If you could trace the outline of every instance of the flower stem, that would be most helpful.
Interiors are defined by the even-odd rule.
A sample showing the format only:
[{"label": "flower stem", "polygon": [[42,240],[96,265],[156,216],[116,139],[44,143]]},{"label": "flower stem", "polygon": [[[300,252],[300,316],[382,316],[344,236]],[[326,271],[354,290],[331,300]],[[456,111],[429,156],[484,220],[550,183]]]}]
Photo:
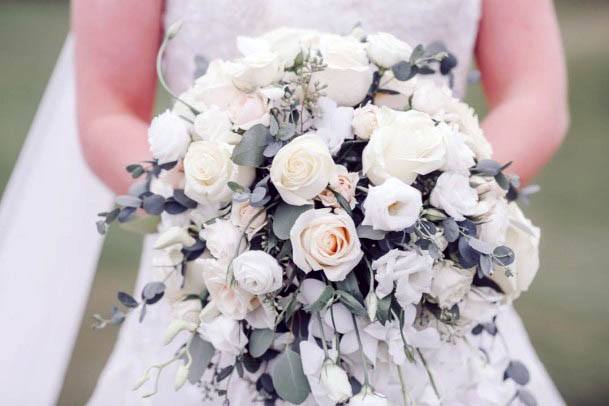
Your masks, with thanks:
[{"label": "flower stem", "polygon": [[316,311],[316,316],[318,320],[322,337],[322,343],[325,356],[326,360],[329,357],[326,340],[325,338],[325,334],[323,326],[323,322],[319,311]]},{"label": "flower stem", "polygon": [[410,398],[406,390],[405,382],[404,381],[402,369],[400,365],[396,364],[397,371],[400,384],[402,397],[404,405],[404,406],[408,406]]},{"label": "flower stem", "polygon": [[365,356],[361,339],[359,330],[357,324],[356,320],[355,315],[351,314],[354,327],[355,330],[361,357],[362,364],[364,373],[364,384],[367,386],[371,387],[369,380],[369,377],[366,363]]},{"label": "flower stem", "polygon": [[421,351],[417,348],[416,350],[427,372],[430,383],[434,391],[434,392],[439,400],[441,399],[439,392],[434,379],[431,371]]}]

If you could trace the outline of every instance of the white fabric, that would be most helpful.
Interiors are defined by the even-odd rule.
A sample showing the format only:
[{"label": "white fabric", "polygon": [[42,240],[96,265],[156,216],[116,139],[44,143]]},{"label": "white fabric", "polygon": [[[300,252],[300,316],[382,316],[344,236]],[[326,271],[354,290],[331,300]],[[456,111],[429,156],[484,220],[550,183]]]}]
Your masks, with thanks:
[{"label": "white fabric", "polygon": [[111,204],[111,194],[89,170],[81,154],[76,128],[73,63],[73,41],[68,37],[5,192],[0,208],[0,317],[3,327],[0,336],[0,367],[3,377],[0,386],[0,405],[54,405],[60,390],[86,302],[103,240],[95,231],[96,212]]}]

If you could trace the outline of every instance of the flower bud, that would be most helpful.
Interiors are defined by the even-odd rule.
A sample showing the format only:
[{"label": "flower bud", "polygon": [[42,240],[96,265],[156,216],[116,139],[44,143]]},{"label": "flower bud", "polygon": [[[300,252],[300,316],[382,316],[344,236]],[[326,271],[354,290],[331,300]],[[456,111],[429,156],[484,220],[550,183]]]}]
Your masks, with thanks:
[{"label": "flower bud", "polygon": [[183,20],[177,20],[169,26],[166,32],[166,36],[168,40],[172,39],[177,35],[181,28],[183,24]]},{"label": "flower bud", "polygon": [[188,377],[189,373],[189,369],[190,363],[186,364],[180,364],[176,373],[175,378],[174,384],[174,388],[176,391],[180,389],[185,383]]},{"label": "flower bud", "polygon": [[337,403],[344,402],[352,396],[352,389],[346,373],[344,370],[331,360],[327,359],[322,366],[320,381],[324,389],[326,389],[328,398]]},{"label": "flower bud", "polygon": [[166,331],[165,331],[163,343],[166,345],[170,343],[174,339],[176,335],[182,331],[191,331],[191,332],[196,330],[199,324],[188,321],[180,319],[173,319],[170,323]]},{"label": "flower bud", "polygon": [[368,295],[367,295],[365,299],[365,303],[368,315],[370,322],[374,322],[376,320],[376,316],[378,305],[378,299],[376,295],[373,291],[370,291]]},{"label": "flower bud", "polygon": [[389,406],[390,404],[386,397],[382,395],[375,392],[370,386],[364,385],[359,393],[351,398],[349,402],[349,406]]}]

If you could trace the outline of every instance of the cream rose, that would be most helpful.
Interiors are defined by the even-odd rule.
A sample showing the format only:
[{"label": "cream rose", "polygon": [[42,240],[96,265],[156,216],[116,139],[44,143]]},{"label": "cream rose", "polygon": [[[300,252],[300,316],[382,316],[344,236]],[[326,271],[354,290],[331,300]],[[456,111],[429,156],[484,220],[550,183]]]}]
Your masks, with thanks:
[{"label": "cream rose", "polygon": [[255,174],[255,168],[236,165],[231,161],[232,146],[209,141],[198,141],[191,144],[184,159],[184,168],[186,181],[185,186],[185,194],[192,199],[203,204],[211,202],[225,202],[230,201],[232,193],[227,184],[230,180],[247,187],[253,182]]},{"label": "cream rose", "polygon": [[452,262],[447,260],[439,263],[434,267],[435,274],[431,286],[431,294],[437,301],[440,307],[445,308],[450,308],[462,300],[470,289],[474,274],[474,269],[463,269],[455,266]]},{"label": "cream rose", "polygon": [[255,250],[251,250],[243,253],[233,260],[232,265],[235,279],[241,288],[250,293],[256,295],[261,295],[275,291],[281,287],[283,271],[276,259],[263,251]]},{"label": "cream rose", "polygon": [[290,232],[290,238],[292,245],[294,263],[306,273],[315,270],[323,270],[327,278],[332,281],[342,281],[346,276],[360,261],[363,255],[353,220],[345,212],[332,213],[330,208],[304,211],[297,219]]},{"label": "cream rose", "polygon": [[279,57],[276,53],[268,51],[260,51],[251,53],[238,61],[240,67],[235,74],[233,82],[239,89],[248,92],[254,91],[259,88],[264,87],[280,79],[283,73],[283,68]]},{"label": "cream rose", "polygon": [[310,204],[312,199],[324,190],[334,175],[334,163],[327,146],[321,138],[314,134],[309,133],[304,135],[297,137],[279,150],[273,160],[270,172],[271,180],[286,203],[293,205],[301,205]]},{"label": "cream rose", "polygon": [[374,230],[393,231],[399,231],[411,226],[415,223],[422,208],[422,200],[421,193],[416,189],[395,178],[389,178],[381,186],[371,186],[363,206],[365,212],[365,216],[362,224],[372,226]]},{"label": "cream rose", "polygon": [[491,278],[502,290],[510,301],[518,298],[523,291],[527,291],[539,268],[539,251],[540,229],[532,224],[530,220],[526,218],[516,203],[510,203],[509,208],[509,214],[510,224],[507,230],[505,244],[513,250],[515,257],[514,263],[509,267],[513,275],[509,278],[502,269],[497,269],[492,273]]},{"label": "cream rose", "polygon": [[366,104],[365,106],[355,109],[353,117],[352,126],[353,133],[359,138],[364,140],[368,140],[377,125],[377,115],[379,108],[373,104]]},{"label": "cream rose", "polygon": [[256,233],[263,228],[267,221],[267,215],[266,211],[259,207],[254,207],[250,205],[248,201],[240,202],[233,201],[231,209],[231,220],[235,226],[237,226],[242,231],[246,231],[249,237]]},{"label": "cream rose", "polygon": [[150,150],[154,158],[158,159],[160,164],[176,161],[184,156],[190,142],[190,138],[186,124],[179,116],[168,110],[153,119],[148,130],[148,141],[150,146]]},{"label": "cream rose", "polygon": [[339,208],[341,207],[336,198],[334,192],[339,193],[349,204],[352,209],[354,208],[357,203],[355,196],[356,187],[359,180],[359,174],[354,172],[349,173],[346,167],[340,165],[336,165],[336,176],[331,180],[329,185],[332,190],[328,188],[324,189],[318,196],[324,206],[329,207]]},{"label": "cream rose", "polygon": [[319,50],[327,67],[322,71],[312,74],[312,83],[317,82],[327,86],[324,91],[327,96],[342,106],[354,106],[364,99],[372,82],[372,71],[366,53],[364,44],[353,38],[330,34],[320,36],[319,43]]},{"label": "cream rose", "polygon": [[229,220],[218,219],[210,224],[206,224],[200,232],[200,238],[206,242],[206,246],[210,253],[216,258],[220,260],[229,261],[237,254],[244,251],[246,246],[246,242],[238,228]]},{"label": "cream rose", "polygon": [[221,110],[216,106],[212,106],[196,116],[193,127],[196,134],[201,140],[211,141],[221,143],[236,144],[240,141],[241,137],[240,135],[232,131],[232,124],[228,112]]},{"label": "cream rose", "polygon": [[475,216],[481,214],[482,210],[478,203],[478,193],[469,185],[469,177],[456,172],[445,172],[440,175],[430,196],[430,202],[432,206],[443,210],[450,216],[459,221],[465,220],[465,216]]},{"label": "cream rose", "polygon": [[417,176],[427,174],[436,170],[444,165],[446,152],[445,138],[450,131],[449,127],[442,123],[436,125],[429,115],[414,111],[401,112],[393,111],[383,108],[382,112],[386,117],[372,135],[371,139],[364,149],[362,157],[363,161],[363,170],[373,184],[378,185],[390,177],[395,177],[408,184],[413,183]]},{"label": "cream rose", "polygon": [[211,343],[215,349],[223,353],[235,356],[239,356],[249,341],[243,331],[239,322],[224,315],[220,315],[209,321],[202,321],[200,326],[198,332],[203,339]]},{"label": "cream rose", "polygon": [[366,47],[369,59],[380,67],[389,68],[401,61],[406,61],[409,59],[412,52],[412,47],[406,43],[397,39],[396,37],[389,33],[379,32],[379,33],[368,35]]}]

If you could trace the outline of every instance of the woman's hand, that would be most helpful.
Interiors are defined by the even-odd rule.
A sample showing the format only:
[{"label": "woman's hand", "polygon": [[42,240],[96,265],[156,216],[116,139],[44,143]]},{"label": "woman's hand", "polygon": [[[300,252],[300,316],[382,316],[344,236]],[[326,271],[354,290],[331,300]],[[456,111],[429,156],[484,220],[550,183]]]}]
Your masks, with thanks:
[{"label": "woman's hand", "polygon": [[568,127],[569,117],[568,113],[565,63],[554,8],[551,0],[484,0],[482,4],[482,14],[476,52],[484,89],[491,110],[482,124],[486,135],[493,146],[496,160],[500,162],[515,161],[509,170],[519,175],[524,183],[528,182],[548,161],[560,146]]},{"label": "woman's hand", "polygon": [[161,36],[162,0],[72,0],[72,26],[76,39],[76,65],[78,121],[80,138],[86,160],[97,175],[117,193],[126,192],[132,180],[124,169],[127,164],[151,158],[148,151],[146,132],[153,106],[156,86],[155,59]]}]

